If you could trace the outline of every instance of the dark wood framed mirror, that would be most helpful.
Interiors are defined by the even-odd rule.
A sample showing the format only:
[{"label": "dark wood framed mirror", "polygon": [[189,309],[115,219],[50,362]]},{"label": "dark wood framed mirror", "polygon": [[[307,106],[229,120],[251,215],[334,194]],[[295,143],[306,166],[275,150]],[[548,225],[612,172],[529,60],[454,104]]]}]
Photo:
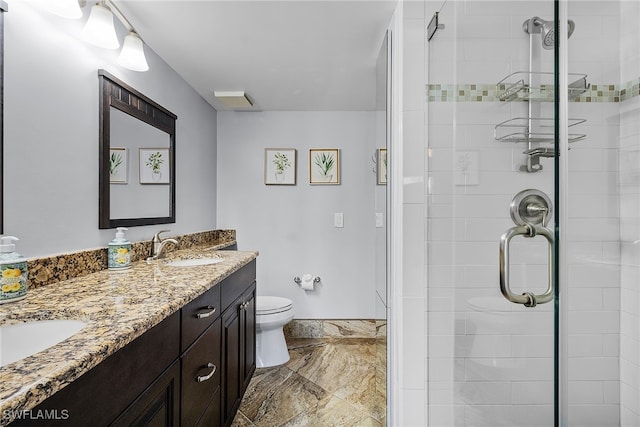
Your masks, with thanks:
[{"label": "dark wood framed mirror", "polygon": [[4,157],[4,147],[3,143],[4,125],[4,117],[3,113],[4,99],[4,65],[3,67],[4,59],[4,13],[8,11],[8,4],[4,1],[0,1],[0,234],[3,234],[4,230],[3,223],[4,225],[4,214],[3,205],[4,193],[3,189],[4,183],[3,161]]},{"label": "dark wood framed mirror", "polygon": [[100,83],[99,104],[99,229],[171,223],[175,223],[175,133],[177,116],[102,69],[98,73]]}]

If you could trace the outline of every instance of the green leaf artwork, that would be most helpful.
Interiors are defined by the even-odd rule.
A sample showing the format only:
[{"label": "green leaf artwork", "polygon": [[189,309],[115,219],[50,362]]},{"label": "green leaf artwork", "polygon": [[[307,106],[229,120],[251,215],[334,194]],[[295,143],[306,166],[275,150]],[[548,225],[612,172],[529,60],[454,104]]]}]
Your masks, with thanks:
[{"label": "green leaf artwork", "polygon": [[111,153],[109,164],[109,172],[111,175],[115,174],[119,166],[122,164],[123,160],[122,154],[118,153]]},{"label": "green leaf artwork", "polygon": [[318,167],[322,176],[326,178],[328,177],[335,164],[335,160],[332,154],[322,153],[316,155],[314,158],[314,162]]},{"label": "green leaf artwork", "polygon": [[283,173],[285,169],[291,166],[291,163],[286,154],[283,154],[279,152],[277,152],[274,156],[273,162],[275,166],[278,173]]},{"label": "green leaf artwork", "polygon": [[162,163],[164,163],[164,159],[162,157],[162,153],[158,152],[157,152],[150,154],[146,161],[145,165],[151,168],[153,172],[158,173],[160,172],[160,168]]}]

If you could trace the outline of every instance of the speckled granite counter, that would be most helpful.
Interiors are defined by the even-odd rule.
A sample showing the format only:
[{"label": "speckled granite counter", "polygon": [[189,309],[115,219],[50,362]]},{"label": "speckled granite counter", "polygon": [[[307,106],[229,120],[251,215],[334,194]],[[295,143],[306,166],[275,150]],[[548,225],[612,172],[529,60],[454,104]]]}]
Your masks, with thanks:
[{"label": "speckled granite counter", "polygon": [[[88,322],[87,326],[75,335],[53,347],[0,369],[0,425],[9,424],[15,411],[31,409],[51,395],[92,368],[204,292],[257,257],[258,252],[218,251],[210,247],[206,249],[192,248],[171,253],[168,258],[147,263],[142,260],[133,264],[131,269],[120,272],[103,271],[30,290],[26,299],[0,306],[0,324],[18,323],[26,320],[41,319],[78,319]],[[217,264],[191,267],[175,267],[167,264],[172,259],[209,257],[218,255],[225,260]]]}]

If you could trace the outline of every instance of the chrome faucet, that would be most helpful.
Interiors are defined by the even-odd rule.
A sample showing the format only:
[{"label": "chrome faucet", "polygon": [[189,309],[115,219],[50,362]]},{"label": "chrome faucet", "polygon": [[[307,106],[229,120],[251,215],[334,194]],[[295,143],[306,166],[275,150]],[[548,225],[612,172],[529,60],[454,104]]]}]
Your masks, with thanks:
[{"label": "chrome faucet", "polygon": [[175,239],[170,238],[164,239],[161,238],[160,235],[162,233],[170,231],[171,230],[162,230],[155,233],[155,234],[151,242],[152,242],[151,256],[147,258],[147,262],[148,261],[159,259],[162,255],[163,251],[165,247],[168,243],[172,243],[176,246],[180,243]]}]

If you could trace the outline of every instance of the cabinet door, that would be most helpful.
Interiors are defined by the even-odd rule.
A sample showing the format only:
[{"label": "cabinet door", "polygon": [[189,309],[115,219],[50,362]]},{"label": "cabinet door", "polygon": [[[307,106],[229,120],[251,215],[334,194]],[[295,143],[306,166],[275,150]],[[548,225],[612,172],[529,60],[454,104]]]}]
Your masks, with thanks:
[{"label": "cabinet door", "polygon": [[[181,406],[182,410],[181,421],[182,426],[190,427],[196,424],[211,403],[220,386],[220,355],[221,321],[219,320],[209,327],[195,343],[181,358],[182,366],[182,391]],[[210,427],[219,425],[219,423],[211,424]]]},{"label": "cabinet door", "polygon": [[179,415],[180,411],[179,404],[180,367],[178,362],[176,361],[133,403],[112,423],[113,427],[135,426],[138,427],[166,427],[179,426]]},{"label": "cabinet door", "polygon": [[222,319],[222,350],[223,358],[222,362],[223,366],[223,391],[222,400],[224,425],[229,425],[232,421],[234,415],[240,403],[241,396],[241,369],[243,363],[240,352],[241,342],[241,326],[240,307],[242,303],[242,298],[237,298],[224,313]]},{"label": "cabinet door", "polygon": [[255,299],[256,288],[255,281],[253,284],[246,292],[243,296],[243,301],[241,315],[242,325],[241,323],[242,343],[241,353],[243,362],[242,383],[242,390],[241,394],[243,394],[247,387],[256,368],[256,297]]}]

